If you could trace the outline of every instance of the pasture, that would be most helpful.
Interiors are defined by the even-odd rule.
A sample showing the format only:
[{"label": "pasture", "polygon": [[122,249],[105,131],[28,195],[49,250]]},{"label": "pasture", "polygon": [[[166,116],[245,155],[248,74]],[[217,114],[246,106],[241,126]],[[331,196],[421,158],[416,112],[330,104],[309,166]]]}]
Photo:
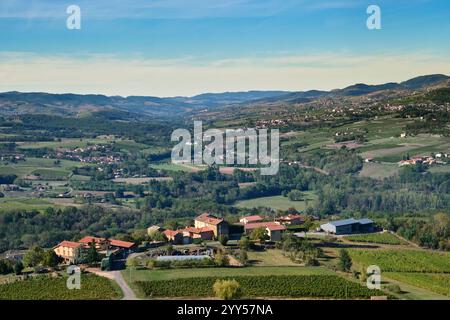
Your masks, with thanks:
[{"label": "pasture", "polygon": [[266,207],[270,208],[274,210],[287,210],[290,208],[294,208],[299,211],[305,210],[307,208],[314,205],[317,200],[317,195],[313,192],[304,192],[305,196],[303,201],[292,201],[287,197],[282,196],[278,196],[264,197],[240,201],[236,202],[235,206],[239,208],[251,208]]}]

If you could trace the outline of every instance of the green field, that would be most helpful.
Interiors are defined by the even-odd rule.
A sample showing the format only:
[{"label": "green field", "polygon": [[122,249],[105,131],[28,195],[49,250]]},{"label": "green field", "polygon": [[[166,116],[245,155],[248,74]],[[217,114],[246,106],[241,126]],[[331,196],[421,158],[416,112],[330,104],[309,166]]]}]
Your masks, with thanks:
[{"label": "green field", "polygon": [[399,245],[405,245],[409,244],[395,235],[390,233],[374,233],[372,234],[354,235],[350,236],[346,236],[345,239],[354,242],[359,242],[376,243],[380,244]]},{"label": "green field", "polygon": [[[150,270],[144,269],[131,271],[131,282],[142,281],[167,280],[183,278],[200,277],[207,277],[222,276],[226,277],[241,276],[248,276],[291,275],[327,275],[334,274],[327,269],[320,267],[303,267],[296,265],[298,266],[284,267],[256,267],[234,268],[203,268],[181,269],[168,269]],[[121,272],[128,282],[130,277],[130,268]]]},{"label": "green field", "polygon": [[396,175],[399,171],[399,166],[395,163],[396,164],[390,163],[364,163],[363,168],[360,172],[360,176],[373,178],[376,179],[382,179]]},{"label": "green field", "polygon": [[353,261],[360,265],[368,266],[371,265],[375,265],[379,266],[382,272],[412,272],[435,273],[450,273],[450,252],[435,252],[423,250],[407,250],[385,249],[370,250],[356,249],[350,249],[349,251]]},{"label": "green field", "polygon": [[398,272],[396,273],[385,273],[385,276],[392,279],[415,286],[429,290],[439,294],[445,295],[450,297],[450,274],[440,274],[418,273],[408,273]]},{"label": "green field", "polygon": [[[56,175],[60,176],[69,174],[72,168],[85,166],[87,165],[80,162],[65,160],[60,160],[59,164],[55,164],[55,159],[33,158],[28,158],[24,161],[20,161],[17,163],[0,163],[0,174],[14,174],[21,178],[32,174],[37,170],[38,174],[41,169],[45,175],[47,173],[52,176]],[[50,172],[54,171],[55,173]]]},{"label": "green field", "polygon": [[54,181],[64,181],[68,179],[71,173],[72,172],[64,170],[58,169],[36,169],[38,170],[34,170],[31,174],[36,176],[40,178],[39,179],[43,180]]},{"label": "green field", "polygon": [[263,251],[248,251],[248,259],[250,264],[257,266],[299,266],[289,258],[283,255],[282,251],[278,249],[271,249]]},{"label": "green field", "polygon": [[80,148],[85,147],[89,144],[104,144],[113,141],[108,139],[63,139],[60,141],[48,141],[24,143],[19,146],[19,148],[24,149],[34,149],[47,148],[54,149],[67,148],[74,149],[80,147]]},{"label": "green field", "polygon": [[159,170],[174,171],[193,172],[198,171],[203,169],[205,169],[201,167],[197,167],[193,165],[183,164],[163,163],[159,164],[154,164],[150,166],[153,168]]},{"label": "green field", "polygon": [[219,275],[214,277],[180,278],[171,280],[155,281],[145,281],[137,282],[136,285],[139,289],[147,297],[214,297],[213,288],[214,283],[218,280],[229,279],[235,279],[239,284],[244,298],[265,297],[306,298],[359,299],[366,299],[378,295],[384,295],[383,292],[376,290],[370,290],[358,283],[352,282],[336,275],[280,275],[262,276],[256,275],[228,277],[224,275]]},{"label": "green field", "polygon": [[290,208],[294,208],[300,211],[304,210],[308,207],[313,207],[317,197],[314,192],[304,192],[305,196],[305,201],[292,201],[287,197],[281,196],[277,196],[265,197],[247,200],[238,201],[235,206],[239,208],[248,208],[267,207],[276,210],[286,210]]},{"label": "green field", "polygon": [[67,277],[62,277],[54,278],[43,276],[36,279],[15,282],[13,283],[0,285],[0,300],[113,300],[119,297],[117,290],[110,281],[110,280],[90,274],[91,275],[82,275],[81,282],[81,290],[69,290],[66,285]]},{"label": "green field", "polygon": [[0,198],[0,211],[23,210],[43,210],[49,207],[54,207],[55,205],[49,201],[45,199],[27,198]]}]

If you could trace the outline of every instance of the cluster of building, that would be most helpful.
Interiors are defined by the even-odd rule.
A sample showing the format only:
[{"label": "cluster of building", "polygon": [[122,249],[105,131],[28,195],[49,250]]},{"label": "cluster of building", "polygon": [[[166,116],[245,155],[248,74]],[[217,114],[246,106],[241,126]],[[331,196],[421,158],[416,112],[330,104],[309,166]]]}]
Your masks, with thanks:
[{"label": "cluster of building", "polygon": [[256,124],[256,129],[262,129],[267,128],[273,126],[282,126],[287,124],[287,120],[283,119],[274,119],[270,120],[265,120],[257,121]]},{"label": "cluster of building", "polygon": [[439,165],[439,164],[443,165],[449,163],[447,162],[450,157],[450,155],[445,153],[437,153],[437,154],[424,157],[420,156],[413,157],[410,159],[406,160],[402,160],[398,162],[399,166],[404,166],[420,164],[425,164],[432,165],[436,164]]},{"label": "cluster of building", "polygon": [[[54,156],[50,155],[43,156],[46,158],[53,158],[70,160],[84,163],[107,164],[117,164],[122,162],[124,160],[119,156],[112,154],[112,148],[107,145],[97,145],[88,146],[84,148],[66,149],[58,150]],[[100,155],[93,155],[90,153],[95,153]]]},{"label": "cluster of building", "polygon": [[22,154],[9,154],[11,155],[2,154],[0,157],[0,161],[15,161],[13,162],[20,161],[25,161],[25,156]]},{"label": "cluster of building", "polygon": [[98,237],[86,236],[77,242],[69,241],[63,241],[53,248],[54,252],[67,263],[75,263],[80,251],[87,250],[93,246],[100,255],[107,256],[114,255],[112,256],[117,256],[121,254],[125,256],[133,251],[136,247],[135,243],[113,239],[99,238]]},{"label": "cluster of building", "polygon": [[[178,230],[164,229],[158,226],[153,226],[147,229],[149,234],[156,231],[164,233],[168,240],[174,244],[188,244],[192,243],[196,240],[216,240],[223,236],[229,236],[229,223],[223,219],[208,213],[204,213],[194,219],[194,226],[186,227]],[[249,236],[255,229],[262,228],[266,230],[268,236],[271,241],[280,241],[282,237],[282,233],[287,230],[286,225],[299,225],[305,222],[305,218],[300,215],[289,214],[285,216],[277,218],[273,221],[268,221],[263,217],[256,215],[242,217],[237,225],[242,226],[245,234]]]},{"label": "cluster of building", "polygon": [[219,218],[207,213],[205,213],[195,218],[193,227],[188,227],[176,230],[164,229],[157,226],[153,226],[148,229],[148,232],[157,231],[163,232],[169,241],[174,244],[188,244],[193,242],[197,239],[202,240],[212,240],[217,239],[221,236],[229,234],[229,223],[223,219]]}]

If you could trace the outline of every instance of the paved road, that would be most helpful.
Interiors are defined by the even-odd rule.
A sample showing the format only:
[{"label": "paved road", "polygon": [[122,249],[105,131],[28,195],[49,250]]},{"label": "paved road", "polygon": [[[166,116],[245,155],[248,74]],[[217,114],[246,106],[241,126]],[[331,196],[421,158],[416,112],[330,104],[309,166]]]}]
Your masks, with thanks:
[{"label": "paved road", "polygon": [[123,300],[138,300],[134,292],[129,286],[127,282],[124,279],[121,272],[119,271],[114,271],[110,272],[113,274],[114,279],[118,284],[122,290],[122,291],[124,295],[122,299]]},{"label": "paved road", "polygon": [[114,280],[120,287],[123,293],[123,297],[122,300],[139,300],[136,296],[134,292],[129,286],[127,282],[124,279],[120,271],[102,271],[98,269],[89,268],[88,271],[95,274],[99,276],[105,277],[109,279]]}]

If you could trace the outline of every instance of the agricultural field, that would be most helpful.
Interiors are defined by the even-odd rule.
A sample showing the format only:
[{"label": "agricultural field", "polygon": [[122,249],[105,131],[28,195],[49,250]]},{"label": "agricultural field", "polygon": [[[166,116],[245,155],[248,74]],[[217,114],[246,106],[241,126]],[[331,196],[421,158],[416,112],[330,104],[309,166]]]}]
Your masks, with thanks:
[{"label": "agricultural field", "polygon": [[143,178],[117,178],[113,180],[114,182],[119,183],[123,183],[127,184],[138,185],[145,184],[151,181],[170,181],[173,179],[170,177],[160,177],[154,178],[150,177],[147,177]]},{"label": "agricultural field", "polygon": [[288,197],[280,196],[275,196],[258,198],[247,200],[238,201],[235,206],[239,208],[249,208],[266,207],[270,208],[274,210],[287,210],[290,208],[294,208],[299,211],[305,210],[306,208],[314,206],[317,197],[314,192],[304,192],[305,196],[303,201],[291,201]]},{"label": "agricultural field", "polygon": [[44,210],[49,207],[54,207],[55,205],[50,199],[32,198],[0,198],[0,211],[23,210]]},{"label": "agricultural field", "polygon": [[422,134],[417,136],[401,138],[393,137],[386,139],[378,139],[370,141],[368,145],[360,149],[361,156],[365,158],[373,158],[377,161],[395,163],[403,159],[403,157],[407,155],[414,156],[426,156],[432,153],[444,152],[450,150],[450,142],[444,137],[433,135],[426,135]]},{"label": "agricultural field", "polygon": [[129,270],[122,271],[123,276],[128,282],[131,276],[131,282],[144,281],[173,280],[171,279],[189,278],[212,277],[220,275],[226,277],[251,276],[289,275],[332,275],[333,273],[326,268],[318,267],[302,267],[298,265],[294,266],[253,267],[237,268],[208,268],[186,269],[169,269],[149,270],[145,269]]},{"label": "agricultural field", "polygon": [[152,164],[152,168],[159,170],[173,171],[192,172],[197,172],[204,169],[204,167],[198,167],[193,165],[185,164],[162,163],[161,163],[159,164]]},{"label": "agricultural field", "polygon": [[66,285],[67,278],[63,277],[53,278],[45,276],[41,276],[35,279],[14,282],[0,285],[0,300],[113,300],[119,297],[117,290],[110,280],[90,274],[88,275],[82,275],[81,282],[81,290],[69,290]]},{"label": "agricultural field", "polygon": [[[27,178],[27,177],[37,173],[43,173],[43,175],[58,176],[64,175],[67,176],[69,175],[72,168],[85,166],[86,164],[80,162],[65,160],[60,160],[58,164],[55,164],[55,160],[51,159],[37,158],[28,158],[24,161],[20,161],[17,163],[0,163],[0,174],[14,174],[21,178]],[[45,180],[43,176],[37,179]]]},{"label": "agricultural field", "polygon": [[444,295],[450,297],[450,274],[423,273],[413,273],[395,272],[382,274],[388,278],[392,279],[415,286],[429,290],[436,293]]},{"label": "agricultural field", "polygon": [[386,249],[369,250],[355,249],[350,249],[349,251],[353,261],[357,264],[366,266],[373,265],[379,266],[382,272],[410,272],[433,273],[450,273],[450,252],[437,252],[422,250],[408,250]]},{"label": "agricultural field", "polygon": [[61,141],[53,141],[31,142],[19,143],[19,149],[37,149],[44,148],[57,149],[68,148],[72,149],[85,147],[89,144],[101,144],[107,143],[113,141],[112,139],[108,138],[102,139],[61,139]]},{"label": "agricultural field", "polygon": [[396,164],[390,163],[364,163],[363,168],[360,172],[359,175],[364,177],[368,177],[376,179],[382,179],[396,175],[399,171],[400,167]]},{"label": "agricultural field", "polygon": [[371,233],[373,234],[368,234],[354,235],[343,237],[347,240],[353,242],[358,242],[375,243],[379,244],[398,245],[407,245],[409,244],[395,235],[390,233]]},{"label": "agricultural field", "polygon": [[278,249],[270,249],[262,252],[256,251],[248,251],[248,258],[249,262],[254,266],[289,266],[298,267],[298,264],[294,263],[291,259],[283,255],[282,251]]},{"label": "agricultural field", "polygon": [[209,297],[214,296],[212,287],[215,281],[225,279],[234,279],[240,284],[244,298],[271,297],[302,298],[360,299],[367,299],[373,296],[386,294],[378,290],[371,290],[357,283],[347,280],[336,275],[302,275],[236,276],[229,277],[222,275],[222,276],[193,278],[183,278],[161,281],[147,281],[137,282],[136,285],[147,297]]}]

